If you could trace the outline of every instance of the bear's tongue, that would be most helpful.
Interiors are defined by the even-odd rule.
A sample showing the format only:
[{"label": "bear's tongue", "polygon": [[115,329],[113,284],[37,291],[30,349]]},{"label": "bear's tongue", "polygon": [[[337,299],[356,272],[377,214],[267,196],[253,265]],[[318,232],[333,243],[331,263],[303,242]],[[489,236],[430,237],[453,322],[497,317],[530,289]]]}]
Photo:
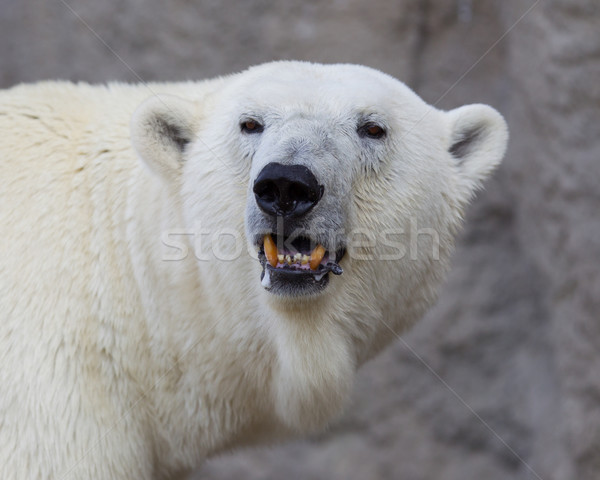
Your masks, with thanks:
[{"label": "bear's tongue", "polygon": [[291,255],[279,252],[275,243],[271,235],[268,234],[264,236],[264,250],[267,260],[272,267],[275,268],[279,265],[293,265],[303,269],[307,265],[312,271],[316,270],[321,263],[325,255],[326,251],[324,247],[320,244],[315,247],[309,255],[298,253]]}]

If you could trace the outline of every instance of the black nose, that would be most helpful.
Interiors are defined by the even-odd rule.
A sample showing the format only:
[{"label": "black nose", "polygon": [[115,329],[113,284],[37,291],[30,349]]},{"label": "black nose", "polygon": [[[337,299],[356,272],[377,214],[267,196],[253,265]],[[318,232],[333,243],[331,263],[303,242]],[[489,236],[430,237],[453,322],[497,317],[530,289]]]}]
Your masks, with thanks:
[{"label": "black nose", "polygon": [[323,195],[324,187],[318,184],[316,177],[307,167],[300,165],[283,165],[279,163],[268,163],[259,174],[254,183],[253,189],[257,203],[261,210],[270,215],[287,216],[299,216],[307,213],[317,204]]}]

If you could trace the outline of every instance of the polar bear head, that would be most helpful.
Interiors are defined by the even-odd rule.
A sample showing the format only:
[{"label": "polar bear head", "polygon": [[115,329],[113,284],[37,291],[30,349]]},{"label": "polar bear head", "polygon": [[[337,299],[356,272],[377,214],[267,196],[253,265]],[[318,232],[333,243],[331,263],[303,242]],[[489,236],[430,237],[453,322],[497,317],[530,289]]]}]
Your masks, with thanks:
[{"label": "polar bear head", "polygon": [[184,193],[185,215],[191,224],[203,218],[203,226],[235,228],[244,205],[244,237],[261,264],[255,279],[267,293],[289,303],[291,298],[326,295],[333,274],[341,287],[347,277],[359,278],[351,282],[354,289],[380,288],[394,292],[405,290],[411,278],[432,286],[443,270],[465,204],[502,158],[507,143],[507,130],[501,115],[486,105],[469,105],[445,113],[429,105],[398,80],[367,67],[351,65],[320,65],[298,62],[277,62],[259,66],[219,81],[202,100],[194,102],[167,95],[151,99],[136,114],[133,125],[134,144],[148,165]]},{"label": "polar bear head", "polygon": [[[354,369],[381,349],[394,335],[419,319],[435,297],[435,291],[444,274],[466,203],[504,156],[508,132],[502,116],[486,105],[470,105],[443,112],[425,103],[403,83],[379,71],[356,65],[322,65],[298,62],[275,62],[203,84],[187,84],[150,99],[140,106],[132,118],[132,143],[145,164],[160,178],[159,183],[171,202],[169,222],[182,222],[187,235],[194,232],[194,271],[200,280],[179,282],[203,287],[180,298],[201,298],[223,311],[231,332],[252,338],[249,325],[262,324],[278,353],[272,386],[276,410],[285,423],[296,430],[315,429],[338,411],[351,387]],[[206,312],[208,308],[198,304],[195,309]]]}]

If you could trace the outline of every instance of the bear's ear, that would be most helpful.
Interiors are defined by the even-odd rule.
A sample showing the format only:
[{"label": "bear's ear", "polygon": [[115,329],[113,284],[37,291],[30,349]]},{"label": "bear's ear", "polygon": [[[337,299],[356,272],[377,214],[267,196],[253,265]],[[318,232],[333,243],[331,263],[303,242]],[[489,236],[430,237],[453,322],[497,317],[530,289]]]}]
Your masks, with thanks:
[{"label": "bear's ear", "polygon": [[508,138],[508,131],[506,123],[501,115],[494,109],[486,105],[475,104],[461,107],[447,112],[450,123],[450,140],[448,150],[456,161],[459,171],[459,178],[465,199],[469,199],[480,186],[502,159],[506,150]]},{"label": "bear's ear", "polygon": [[166,179],[172,179],[178,175],[183,162],[183,155],[186,145],[192,141],[196,130],[196,117],[194,113],[194,104],[178,97],[169,95],[160,95],[151,97],[140,105],[134,113],[131,122],[131,139],[134,147],[139,156],[153,172]]}]

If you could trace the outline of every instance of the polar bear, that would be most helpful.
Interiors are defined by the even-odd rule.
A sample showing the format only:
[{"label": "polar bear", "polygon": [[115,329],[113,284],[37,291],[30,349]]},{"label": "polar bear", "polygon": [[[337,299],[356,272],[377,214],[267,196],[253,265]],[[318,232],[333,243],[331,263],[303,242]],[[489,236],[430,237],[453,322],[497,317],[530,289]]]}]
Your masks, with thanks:
[{"label": "polar bear", "polygon": [[0,275],[0,477],[4,479],[166,479],[187,473],[213,454],[236,447],[276,441],[322,429],[344,409],[357,368],[417,320],[435,299],[466,204],[504,155],[508,130],[500,114],[490,107],[476,104],[442,112],[427,104],[399,80],[363,66],[278,62],[254,67],[241,73],[203,82],[100,86],[55,82],[18,86],[0,93],[0,219],[2,225]]}]

